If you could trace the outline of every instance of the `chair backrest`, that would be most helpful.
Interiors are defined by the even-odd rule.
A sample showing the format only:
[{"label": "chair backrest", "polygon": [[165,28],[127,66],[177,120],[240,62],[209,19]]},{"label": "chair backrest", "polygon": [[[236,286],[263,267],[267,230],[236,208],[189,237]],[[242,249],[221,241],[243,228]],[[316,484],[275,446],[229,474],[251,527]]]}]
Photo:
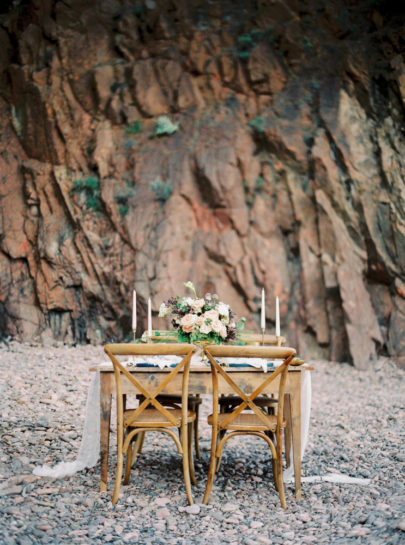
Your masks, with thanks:
[{"label": "chair backrest", "polygon": [[[255,398],[266,390],[273,381],[280,377],[278,392],[278,402],[277,423],[280,427],[283,417],[283,412],[284,396],[289,365],[296,354],[295,349],[287,347],[249,346],[221,345],[209,345],[205,347],[205,352],[209,360],[211,365],[213,392],[213,409],[214,419],[218,412],[218,399],[219,395],[218,376],[221,376],[231,388],[234,394],[241,398],[241,403],[222,421],[221,425],[225,427],[230,424],[244,409],[251,409],[263,423],[267,427],[268,422],[263,412],[254,402]],[[235,381],[232,377],[233,373],[228,373],[225,368],[220,365],[215,358],[228,357],[246,358],[247,362],[249,358],[284,359],[283,363],[272,372],[263,374],[263,381],[251,392],[244,391]]]},{"label": "chair backrest", "polygon": [[[188,384],[190,362],[192,354],[197,350],[193,345],[182,343],[176,344],[109,344],[104,347],[104,350],[113,363],[116,386],[117,402],[117,415],[123,413],[123,395],[122,380],[124,376],[132,385],[136,391],[144,397],[138,408],[134,410],[128,423],[128,426],[137,419],[145,409],[151,405],[166,417],[172,424],[177,426],[178,422],[168,409],[163,406],[156,398],[178,374],[181,371],[183,371],[182,382],[182,418],[186,418],[187,412]],[[152,388],[133,376],[130,372],[117,358],[117,356],[140,356],[138,355],[151,356],[165,356],[169,355],[178,356],[183,356],[180,362],[166,373],[159,385]]]}]

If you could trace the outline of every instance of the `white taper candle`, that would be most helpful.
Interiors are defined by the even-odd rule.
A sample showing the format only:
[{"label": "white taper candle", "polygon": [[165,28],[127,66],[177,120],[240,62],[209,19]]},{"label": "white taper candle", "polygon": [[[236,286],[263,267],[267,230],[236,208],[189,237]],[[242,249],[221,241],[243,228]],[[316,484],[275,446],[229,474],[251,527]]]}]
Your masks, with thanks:
[{"label": "white taper candle", "polygon": [[262,330],[265,329],[265,292],[263,287],[262,289],[262,293],[261,310],[261,328]]},{"label": "white taper candle", "polygon": [[279,299],[277,295],[276,300],[276,336],[280,336],[280,320],[279,303]]},{"label": "white taper candle", "polygon": [[151,304],[151,300],[152,299],[148,298],[148,336],[151,337],[152,335],[152,317]]},{"label": "white taper candle", "polygon": [[132,329],[135,330],[136,330],[137,326],[137,321],[136,302],[136,291],[134,288],[133,292],[132,311]]}]

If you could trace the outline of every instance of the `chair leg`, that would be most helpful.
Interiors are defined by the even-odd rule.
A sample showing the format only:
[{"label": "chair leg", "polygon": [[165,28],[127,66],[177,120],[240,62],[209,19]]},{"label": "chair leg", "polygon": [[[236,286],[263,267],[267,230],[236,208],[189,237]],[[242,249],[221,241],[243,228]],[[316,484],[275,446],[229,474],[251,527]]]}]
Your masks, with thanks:
[{"label": "chair leg", "polygon": [[130,474],[133,463],[133,453],[132,442],[130,442],[126,455],[126,459],[125,472],[123,484],[128,485],[130,478]]},{"label": "chair leg", "polygon": [[281,507],[286,510],[286,503],[285,498],[284,485],[282,475],[282,461],[281,459],[276,461],[276,465],[278,466],[278,471],[277,469],[278,475],[278,490],[280,498]]},{"label": "chair leg", "polygon": [[194,441],[196,456],[197,460],[201,458],[199,442],[199,404],[197,403],[195,407],[196,419],[195,419],[193,428],[194,434]]},{"label": "chair leg", "polygon": [[211,451],[210,462],[206,487],[203,499],[203,504],[208,504],[215,476],[216,468],[216,458],[215,453],[216,455],[217,441],[217,429],[212,429]]},{"label": "chair leg", "polygon": [[191,487],[190,474],[190,469],[188,451],[188,428],[187,424],[184,424],[181,429],[182,430],[181,435],[181,440],[183,455],[183,474],[188,503],[191,505],[193,504],[193,499]]},{"label": "chair leg", "polygon": [[282,436],[281,431],[279,428],[276,432],[277,441],[276,448],[277,458],[275,462],[276,469],[277,473],[277,482],[278,486],[277,486],[280,498],[281,508],[286,509],[284,486],[282,472],[283,472],[282,463]]},{"label": "chair leg", "polygon": [[[217,451],[220,441],[222,440],[226,433],[226,430],[219,430],[218,433],[217,438],[216,451]],[[217,473],[219,471],[222,459],[222,453],[223,451],[221,450],[220,456],[216,458],[216,460],[215,473]]]},{"label": "chair leg", "polygon": [[145,432],[139,432],[136,437],[134,444],[133,451],[132,466],[135,461],[136,456],[141,453],[144,440]]},{"label": "chair leg", "polygon": [[115,483],[112,500],[112,503],[115,504],[117,503],[119,494],[122,476],[123,464],[123,458],[122,445],[118,445],[117,459],[116,478]]},{"label": "chair leg", "polygon": [[277,460],[273,458],[272,459],[272,464],[273,478],[276,491],[278,492],[279,488],[278,485],[278,481],[277,464]]},{"label": "chair leg", "polygon": [[193,423],[189,423],[191,424],[188,424],[188,452],[189,464],[190,476],[192,484],[196,485],[197,483],[195,475],[194,467],[193,454],[193,430],[194,428]]}]

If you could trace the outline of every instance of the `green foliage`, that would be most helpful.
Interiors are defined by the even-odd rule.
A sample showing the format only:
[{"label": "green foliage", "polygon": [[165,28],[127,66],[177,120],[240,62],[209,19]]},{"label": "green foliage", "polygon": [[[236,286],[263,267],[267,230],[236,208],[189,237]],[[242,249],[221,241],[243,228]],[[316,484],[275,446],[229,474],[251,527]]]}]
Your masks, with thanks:
[{"label": "green foliage", "polygon": [[239,58],[243,60],[247,60],[248,59],[253,48],[261,41],[267,39],[272,46],[276,46],[276,38],[272,32],[275,28],[271,25],[267,25],[265,29],[261,30],[256,28],[252,29],[247,33],[242,35],[237,38],[236,52]]},{"label": "green foliage", "polygon": [[264,181],[263,177],[259,176],[258,177],[256,180],[255,189],[260,191],[263,187],[264,185]]},{"label": "green foliage", "polygon": [[129,210],[129,209],[128,205],[120,205],[119,207],[119,211],[121,216],[124,217],[126,216]]},{"label": "green foliage", "polygon": [[151,184],[151,188],[155,193],[157,201],[158,200],[162,202],[165,202],[170,196],[172,192],[172,186],[170,181],[164,182],[159,177]]},{"label": "green foliage", "polygon": [[130,123],[125,129],[126,133],[131,134],[136,134],[142,132],[143,129],[142,120],[137,120],[135,121]]},{"label": "green foliage", "polygon": [[179,128],[179,123],[173,123],[168,116],[163,115],[158,117],[155,121],[155,126],[154,131],[152,136],[159,136],[170,135],[176,132]]},{"label": "green foliage", "polygon": [[124,217],[128,214],[129,209],[128,202],[129,198],[135,193],[129,189],[125,190],[125,189],[116,194],[115,197],[115,201],[119,206],[119,211],[121,216]]},{"label": "green foliage", "polygon": [[75,192],[84,193],[86,200],[86,208],[91,209],[95,211],[101,211],[103,208],[101,200],[101,191],[98,176],[91,176],[83,178],[73,181],[73,191]]},{"label": "green foliage", "polygon": [[258,132],[263,133],[265,129],[265,118],[261,116],[258,116],[248,122],[248,125]]},{"label": "green foliage", "polygon": [[305,49],[310,52],[313,48],[313,45],[311,40],[308,36],[304,36],[303,45],[304,49]]},{"label": "green foliage", "polygon": [[238,43],[239,44],[245,47],[253,47],[254,45],[254,43],[252,33],[250,34],[246,34],[238,37],[237,41]]}]

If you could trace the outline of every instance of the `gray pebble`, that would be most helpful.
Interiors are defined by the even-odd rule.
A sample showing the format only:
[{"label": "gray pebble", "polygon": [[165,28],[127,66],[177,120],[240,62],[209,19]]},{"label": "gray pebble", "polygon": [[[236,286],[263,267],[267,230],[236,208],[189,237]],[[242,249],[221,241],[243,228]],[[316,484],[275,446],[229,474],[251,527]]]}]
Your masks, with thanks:
[{"label": "gray pebble", "polygon": [[190,505],[186,506],[185,511],[186,512],[189,514],[191,514],[195,515],[200,513],[200,506],[197,504],[192,504],[194,505]]},{"label": "gray pebble", "polygon": [[[323,362],[314,363],[311,429],[308,446],[302,464],[303,475],[324,475],[327,471],[372,478],[370,486],[345,485],[330,483],[303,483],[301,502],[295,500],[293,483],[285,486],[287,510],[282,510],[274,487],[268,446],[257,438],[239,437],[232,439],[225,447],[221,467],[216,475],[210,505],[187,505],[180,458],[174,445],[157,434],[146,435],[143,451],[132,470],[129,486],[122,486],[118,504],[112,507],[111,496],[114,481],[116,413],[112,414],[108,493],[99,493],[99,466],[66,479],[55,481],[34,477],[31,472],[34,466],[74,457],[80,446],[85,400],[90,377],[85,367],[104,359],[102,347],[82,346],[74,348],[63,346],[47,348],[10,342],[8,348],[0,343],[0,383],[7,383],[7,403],[2,412],[3,435],[7,442],[0,452],[0,543],[6,545],[26,545],[71,543],[75,545],[129,544],[200,545],[207,543],[214,545],[294,545],[366,543],[370,545],[400,545],[405,531],[405,490],[402,477],[404,456],[399,445],[402,429],[401,413],[404,372],[386,362],[379,368],[377,362],[364,372],[350,366]],[[206,420],[211,408],[209,398],[203,397],[200,424],[202,460],[195,461],[198,484],[193,490],[195,501],[200,501],[204,491],[209,458],[210,430]],[[377,406],[378,413],[392,416],[388,422],[383,418],[375,431]],[[344,426],[330,425],[338,420]]]}]

